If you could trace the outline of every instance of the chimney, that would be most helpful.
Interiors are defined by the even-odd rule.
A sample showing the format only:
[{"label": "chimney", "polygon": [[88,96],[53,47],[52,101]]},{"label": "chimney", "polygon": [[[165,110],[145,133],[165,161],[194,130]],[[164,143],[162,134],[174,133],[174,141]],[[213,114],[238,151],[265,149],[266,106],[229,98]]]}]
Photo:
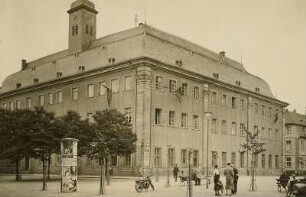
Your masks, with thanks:
[{"label": "chimney", "polygon": [[296,113],[296,109],[294,109],[293,112]]},{"label": "chimney", "polygon": [[27,67],[27,63],[25,59],[22,59],[21,62],[22,70],[26,69]]},{"label": "chimney", "polygon": [[225,51],[220,51],[222,52],[219,52],[220,57],[221,55],[222,60],[224,60],[225,56]]}]

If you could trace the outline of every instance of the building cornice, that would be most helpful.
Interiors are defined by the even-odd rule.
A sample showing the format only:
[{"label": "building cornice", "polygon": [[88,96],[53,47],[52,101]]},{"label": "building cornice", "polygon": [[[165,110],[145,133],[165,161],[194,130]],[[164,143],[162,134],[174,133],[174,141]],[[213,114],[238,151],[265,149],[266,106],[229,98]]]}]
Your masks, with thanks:
[{"label": "building cornice", "polygon": [[68,14],[69,12],[69,14],[80,9],[85,9],[96,14],[98,14],[98,10],[97,12],[94,8],[91,8],[85,5],[81,4],[82,5],[79,5],[75,7],[74,7],[67,11]]}]

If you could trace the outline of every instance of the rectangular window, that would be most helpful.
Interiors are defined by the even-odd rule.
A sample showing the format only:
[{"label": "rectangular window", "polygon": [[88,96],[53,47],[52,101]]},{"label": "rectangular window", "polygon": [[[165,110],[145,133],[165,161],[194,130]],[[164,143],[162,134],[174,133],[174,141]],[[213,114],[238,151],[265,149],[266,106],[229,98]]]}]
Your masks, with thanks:
[{"label": "rectangular window", "polygon": [[300,139],[300,149],[301,151],[305,151],[305,140],[304,139]]},{"label": "rectangular window", "polygon": [[213,104],[217,104],[217,92],[212,92],[212,102]]},{"label": "rectangular window", "polygon": [[285,149],[286,151],[290,151],[292,147],[290,146],[292,146],[291,141],[292,140],[285,140]]},{"label": "rectangular window", "polygon": [[74,87],[76,88],[72,88],[72,100],[78,100],[78,88]]},{"label": "rectangular window", "polygon": [[27,108],[31,108],[31,97],[28,97],[26,100],[26,106]]},{"label": "rectangular window", "polygon": [[62,103],[63,101],[63,96],[61,95],[63,95],[62,92],[63,91],[57,91],[57,101],[58,103]]},{"label": "rectangular window", "polygon": [[198,166],[199,162],[199,151],[197,150],[193,150],[193,166]]},{"label": "rectangular window", "polygon": [[184,165],[182,166],[187,165],[187,150],[186,149],[182,149],[181,152],[181,165]]},{"label": "rectangular window", "polygon": [[269,116],[272,116],[272,107],[269,107]]},{"label": "rectangular window", "polygon": [[2,103],[2,108],[5,109],[7,108],[7,104],[6,103]]},{"label": "rectangular window", "polygon": [[44,106],[44,95],[39,95],[39,104],[40,106]]},{"label": "rectangular window", "polygon": [[277,129],[275,129],[275,139],[278,141],[280,138],[279,134],[279,130]]},{"label": "rectangular window", "polygon": [[132,77],[130,76],[125,76],[125,90],[131,90],[132,88]]},{"label": "rectangular window", "polygon": [[103,82],[99,82],[99,95],[105,95],[107,91],[106,88],[106,83],[104,80]]},{"label": "rectangular window", "polygon": [[226,152],[222,152],[222,168],[225,168],[227,164],[227,153]]},{"label": "rectangular window", "polygon": [[271,139],[272,135],[272,129],[270,127],[268,133],[269,137],[267,138]]},{"label": "rectangular window", "polygon": [[212,151],[212,167],[213,167],[218,164],[218,152],[216,151]]},{"label": "rectangular window", "polygon": [[242,123],[240,123],[240,136],[245,136],[245,125]]},{"label": "rectangular window", "polygon": [[155,148],[154,151],[154,166],[156,167],[160,167],[161,165],[161,148]]},{"label": "rectangular window", "polygon": [[16,109],[21,109],[21,101],[20,100],[16,100]]},{"label": "rectangular window", "polygon": [[286,168],[291,168],[292,166],[292,158],[290,157],[286,157],[286,161],[285,159],[286,164]]},{"label": "rectangular window", "polygon": [[261,115],[265,115],[265,106],[263,104],[261,110]]},{"label": "rectangular window", "polygon": [[237,153],[233,152],[231,154],[231,165],[232,163],[235,167],[236,165],[236,154]]},{"label": "rectangular window", "polygon": [[244,111],[245,109],[245,104],[244,99],[240,99],[240,107],[241,111]]},{"label": "rectangular window", "polygon": [[254,133],[258,132],[258,126],[254,126]]},{"label": "rectangular window", "polygon": [[244,168],[244,152],[240,152],[240,168]]},{"label": "rectangular window", "polygon": [[51,106],[54,102],[54,97],[53,93],[48,93],[48,104],[51,104]]},{"label": "rectangular window", "polygon": [[111,159],[111,166],[117,166],[117,156],[112,156]]},{"label": "rectangular window", "polygon": [[254,103],[255,111],[256,115],[257,114],[259,113],[258,104],[256,103]]},{"label": "rectangular window", "polygon": [[124,112],[129,123],[132,123],[132,114],[131,107],[126,107],[128,108],[124,108]]},{"label": "rectangular window", "polygon": [[168,152],[169,156],[169,162],[170,166],[174,166],[175,158],[175,150],[173,148],[169,148]]},{"label": "rectangular window", "polygon": [[182,83],[182,94],[185,96],[187,96],[188,92],[188,84],[186,83]]},{"label": "rectangular window", "polygon": [[265,168],[265,154],[262,154],[261,157],[261,168]]},{"label": "rectangular window", "polygon": [[236,97],[232,97],[232,108],[236,109],[237,107],[237,102],[236,104],[237,100],[236,102]]},{"label": "rectangular window", "polygon": [[156,108],[155,111],[155,124],[160,125],[161,123],[161,112],[162,110],[158,108]]},{"label": "rectangular window", "polygon": [[199,100],[199,87],[198,86],[194,86],[193,93],[193,98],[197,100]]},{"label": "rectangular window", "polygon": [[183,128],[187,128],[187,122],[188,118],[187,113],[182,113],[181,116],[181,127]]},{"label": "rectangular window", "polygon": [[275,155],[275,168],[278,169],[279,167],[279,155]]},{"label": "rectangular window", "polygon": [[193,115],[193,129],[194,129],[198,130],[199,128],[199,116],[197,115]]},{"label": "rectangular window", "polygon": [[115,93],[119,92],[119,79],[112,79],[111,82],[111,89],[113,93]]},{"label": "rectangular window", "polygon": [[236,122],[232,122],[231,135],[236,135],[237,125],[236,127]]},{"label": "rectangular window", "polygon": [[227,121],[226,120],[222,120],[221,125],[221,133],[223,134],[227,134]]},{"label": "rectangular window", "polygon": [[170,126],[174,126],[175,124],[175,112],[173,111],[169,111],[169,124]]},{"label": "rectangular window", "polygon": [[272,155],[269,155],[268,158],[268,167],[271,168],[272,168]]},{"label": "rectangular window", "polygon": [[94,85],[92,84],[88,84],[87,87],[87,97],[90,98],[94,97]]},{"label": "rectangular window", "polygon": [[217,133],[217,119],[216,118],[212,118],[211,132],[213,133]]},{"label": "rectangular window", "polygon": [[156,76],[156,85],[155,83],[156,87],[155,85],[156,89],[156,90],[161,91],[163,90],[163,77],[159,76]]},{"label": "rectangular window", "polygon": [[124,165],[127,166],[131,166],[131,155],[129,154],[130,155],[125,155],[124,158]]},{"label": "rectangular window", "polygon": [[286,126],[285,133],[287,134],[291,134],[291,127],[290,126]]},{"label": "rectangular window", "polygon": [[265,127],[262,127],[261,130],[261,137],[263,140],[266,136],[265,135]]},{"label": "rectangular window", "polygon": [[169,80],[169,92],[171,93],[175,93],[176,89],[176,81],[174,80]]},{"label": "rectangular window", "polygon": [[223,93],[221,103],[221,107],[227,107],[227,96],[228,95],[224,94]]}]

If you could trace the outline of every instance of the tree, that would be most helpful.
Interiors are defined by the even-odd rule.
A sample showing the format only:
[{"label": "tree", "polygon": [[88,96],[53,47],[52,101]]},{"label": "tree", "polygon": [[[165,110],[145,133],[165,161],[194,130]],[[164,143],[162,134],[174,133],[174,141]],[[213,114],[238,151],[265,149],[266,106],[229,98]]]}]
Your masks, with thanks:
[{"label": "tree", "polygon": [[103,181],[103,163],[105,163],[105,170],[107,175],[108,169],[107,164],[111,156],[122,156],[130,154],[135,152],[135,143],[137,140],[136,134],[132,132],[132,125],[128,121],[125,115],[113,109],[106,109],[102,111],[98,111],[93,115],[94,123],[94,131],[95,135],[91,142],[91,150],[89,155],[98,159],[99,159],[101,165],[100,188],[100,194],[104,194]]},{"label": "tree", "polygon": [[261,153],[262,153],[267,150],[263,147],[265,144],[266,143],[259,142],[258,139],[259,130],[257,129],[254,134],[253,134],[244,127],[244,128],[246,135],[246,142],[241,145],[244,150],[247,151],[251,152],[251,182],[249,190],[251,191],[255,191],[256,190],[255,173],[255,157],[256,157]]}]

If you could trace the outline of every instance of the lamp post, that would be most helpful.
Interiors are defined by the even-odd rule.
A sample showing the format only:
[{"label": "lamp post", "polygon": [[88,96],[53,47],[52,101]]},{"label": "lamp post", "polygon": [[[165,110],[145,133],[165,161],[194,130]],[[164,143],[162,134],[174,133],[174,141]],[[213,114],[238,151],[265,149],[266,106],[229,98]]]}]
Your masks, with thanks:
[{"label": "lamp post", "polygon": [[171,187],[170,182],[170,145],[167,145],[167,178],[166,187]]},{"label": "lamp post", "polygon": [[209,160],[208,162],[209,158],[209,132],[210,134],[209,129],[209,117],[211,116],[212,112],[205,112],[204,114],[207,118],[207,145],[206,152],[207,150],[206,155],[206,189],[208,189],[209,183],[208,179],[209,177],[208,172],[209,174]]},{"label": "lamp post", "polygon": [[188,182],[188,185],[187,189],[188,193],[188,197],[192,197],[192,186],[191,181],[192,177],[191,172],[191,158],[193,149],[192,151],[191,147],[188,151],[188,180],[187,178]]}]

